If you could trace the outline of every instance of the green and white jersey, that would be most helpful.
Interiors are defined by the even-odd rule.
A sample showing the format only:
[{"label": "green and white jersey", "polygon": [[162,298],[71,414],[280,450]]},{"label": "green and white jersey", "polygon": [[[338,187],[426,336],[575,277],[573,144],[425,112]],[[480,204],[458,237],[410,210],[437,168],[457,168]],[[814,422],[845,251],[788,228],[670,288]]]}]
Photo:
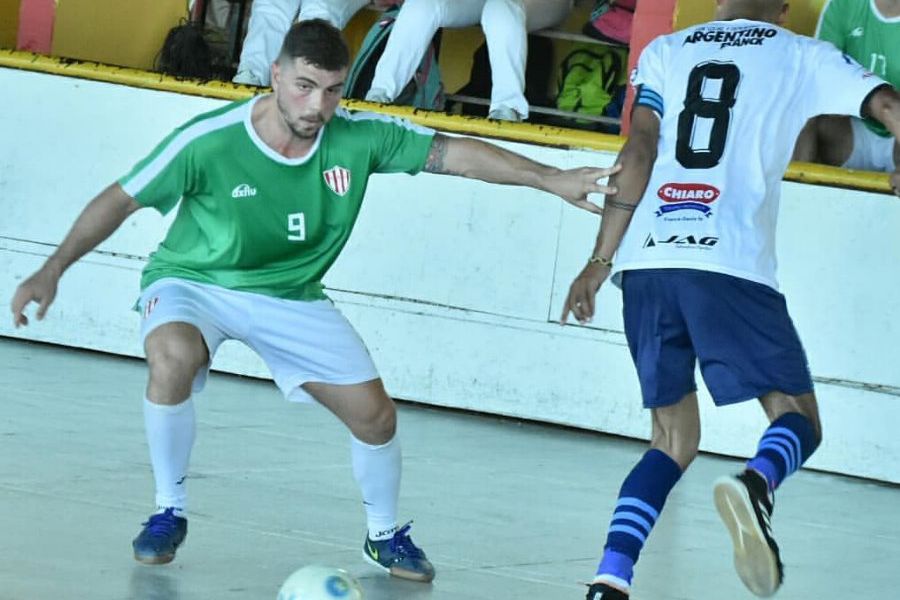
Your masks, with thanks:
[{"label": "green and white jersey", "polygon": [[300,159],[287,159],[267,146],[258,136],[250,120],[255,98],[198,116],[175,131],[118,183],[139,203],[166,214],[181,200],[179,211],[163,242],[150,258],[141,278],[141,290],[160,278],[175,277],[275,297],[302,300],[324,299],[321,280],[346,243],[358,216],[370,173],[406,172],[413,175],[423,169],[435,133],[404,120],[370,113],[350,113],[340,107],[330,122],[322,128],[310,152]]},{"label": "green and white jersey", "polygon": [[[823,9],[817,26],[816,37],[830,42],[870,71],[895,87],[900,87],[900,17],[886,18],[879,11],[874,0],[829,0]],[[883,137],[891,136],[888,130],[878,121],[868,118],[865,123],[871,130]]]}]

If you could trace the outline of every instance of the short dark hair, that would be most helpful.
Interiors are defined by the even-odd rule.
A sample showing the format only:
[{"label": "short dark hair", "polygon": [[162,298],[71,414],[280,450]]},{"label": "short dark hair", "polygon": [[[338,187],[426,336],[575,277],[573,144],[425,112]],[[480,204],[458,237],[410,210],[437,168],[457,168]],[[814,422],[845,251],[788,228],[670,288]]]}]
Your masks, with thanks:
[{"label": "short dark hair", "polygon": [[300,58],[320,69],[328,71],[338,71],[348,66],[350,62],[350,51],[339,30],[328,22],[322,19],[311,19],[297,22],[291,27],[286,36],[278,57],[278,62]]}]

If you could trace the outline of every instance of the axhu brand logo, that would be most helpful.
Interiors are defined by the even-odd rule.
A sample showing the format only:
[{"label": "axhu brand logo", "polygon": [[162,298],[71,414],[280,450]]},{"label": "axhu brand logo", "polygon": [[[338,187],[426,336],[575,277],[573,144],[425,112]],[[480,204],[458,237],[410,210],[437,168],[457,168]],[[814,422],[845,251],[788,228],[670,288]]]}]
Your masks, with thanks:
[{"label": "axhu brand logo", "polygon": [[232,198],[243,198],[256,196],[257,192],[256,188],[250,186],[249,184],[244,183],[239,185],[234,188],[231,194]]}]

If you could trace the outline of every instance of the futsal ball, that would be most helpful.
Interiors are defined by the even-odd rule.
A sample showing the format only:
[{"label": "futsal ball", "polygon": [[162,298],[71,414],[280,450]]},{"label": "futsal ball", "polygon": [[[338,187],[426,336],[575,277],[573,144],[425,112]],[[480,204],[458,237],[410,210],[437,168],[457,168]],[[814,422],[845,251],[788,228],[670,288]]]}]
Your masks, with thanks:
[{"label": "futsal ball", "polygon": [[278,593],[277,600],[364,600],[363,589],[351,574],[342,569],[314,565],[310,565],[298,569],[285,580]]}]

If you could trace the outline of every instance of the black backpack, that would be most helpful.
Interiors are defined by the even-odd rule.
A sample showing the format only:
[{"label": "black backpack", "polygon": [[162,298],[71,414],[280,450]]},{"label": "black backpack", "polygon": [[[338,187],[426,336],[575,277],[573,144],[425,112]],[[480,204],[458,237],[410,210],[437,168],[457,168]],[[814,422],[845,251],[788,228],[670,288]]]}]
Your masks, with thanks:
[{"label": "black backpack", "polygon": [[[551,40],[540,36],[529,35],[525,79],[525,96],[530,106],[552,106],[553,102],[547,91],[553,71],[554,63],[554,48]],[[469,82],[454,94],[489,99],[491,95],[492,81],[492,73],[486,41],[475,50]],[[462,103],[461,113],[465,115],[486,116],[488,112],[488,106]],[[538,114],[531,114],[528,122],[543,122],[546,117]]]}]

